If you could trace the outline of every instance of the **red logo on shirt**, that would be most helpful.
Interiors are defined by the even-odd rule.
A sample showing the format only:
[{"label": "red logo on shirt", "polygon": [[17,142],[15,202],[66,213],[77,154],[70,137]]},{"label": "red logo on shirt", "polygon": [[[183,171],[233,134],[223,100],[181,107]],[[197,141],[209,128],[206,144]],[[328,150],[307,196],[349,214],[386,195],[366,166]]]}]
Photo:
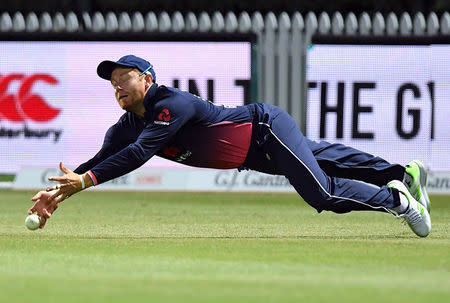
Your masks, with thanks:
[{"label": "red logo on shirt", "polygon": [[168,109],[163,109],[159,115],[158,114],[158,119],[162,121],[166,121],[166,122],[170,120],[170,114]]},{"label": "red logo on shirt", "polygon": [[166,147],[163,149],[163,153],[168,156],[171,157],[175,157],[180,153],[180,149],[179,149],[175,147]]}]

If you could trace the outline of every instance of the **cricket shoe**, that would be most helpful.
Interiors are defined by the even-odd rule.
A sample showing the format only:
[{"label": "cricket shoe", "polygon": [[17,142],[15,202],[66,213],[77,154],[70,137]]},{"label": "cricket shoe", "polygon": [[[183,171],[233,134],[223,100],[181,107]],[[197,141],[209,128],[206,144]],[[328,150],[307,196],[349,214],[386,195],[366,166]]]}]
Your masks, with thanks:
[{"label": "cricket shoe", "polygon": [[405,212],[398,215],[399,218],[404,218],[406,222],[416,235],[422,237],[426,237],[429,233],[431,229],[431,219],[427,209],[418,202],[414,198],[406,187],[403,183],[397,180],[394,180],[388,183],[388,187],[394,188],[398,190],[400,195],[404,195],[408,201],[408,206]]},{"label": "cricket shoe", "polygon": [[418,160],[414,160],[406,165],[404,177],[403,182],[411,194],[414,198],[416,200],[430,212],[430,208],[431,204],[426,188],[427,176],[427,171],[424,163]]}]

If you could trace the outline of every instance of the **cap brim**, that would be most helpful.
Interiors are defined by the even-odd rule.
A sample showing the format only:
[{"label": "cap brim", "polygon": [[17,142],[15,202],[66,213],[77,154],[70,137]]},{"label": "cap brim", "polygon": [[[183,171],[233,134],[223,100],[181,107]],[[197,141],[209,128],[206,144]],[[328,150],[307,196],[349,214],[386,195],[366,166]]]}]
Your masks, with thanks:
[{"label": "cap brim", "polygon": [[103,61],[98,65],[97,69],[97,73],[99,77],[109,81],[110,79],[111,81],[111,77],[113,70],[117,67],[133,67],[123,64],[118,64],[117,62],[106,60],[107,61]]}]

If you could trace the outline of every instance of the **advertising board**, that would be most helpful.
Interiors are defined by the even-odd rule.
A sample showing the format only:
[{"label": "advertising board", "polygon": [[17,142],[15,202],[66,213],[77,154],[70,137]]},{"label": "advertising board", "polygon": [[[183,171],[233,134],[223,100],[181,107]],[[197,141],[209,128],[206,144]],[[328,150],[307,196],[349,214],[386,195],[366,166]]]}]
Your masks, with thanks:
[{"label": "advertising board", "polygon": [[389,161],[405,165],[409,160],[418,159],[424,160],[432,171],[450,171],[450,44],[404,44],[400,45],[386,44],[349,44],[343,43],[323,44],[319,40],[308,50],[307,75],[308,86],[307,115],[307,136],[311,139],[342,143],[384,158]]},{"label": "advertising board", "polygon": [[[111,84],[97,76],[96,69],[99,63],[104,60],[117,60],[124,55],[133,54],[147,59],[155,68],[157,84],[174,87],[194,93],[217,104],[236,106],[249,102],[251,70],[251,41],[235,41],[53,41],[0,41],[0,173],[17,173],[21,167],[57,167],[60,160],[72,169],[90,159],[100,148],[107,129],[117,121],[123,112],[117,104]],[[155,157],[144,166],[156,167],[177,167],[181,165]]]}]

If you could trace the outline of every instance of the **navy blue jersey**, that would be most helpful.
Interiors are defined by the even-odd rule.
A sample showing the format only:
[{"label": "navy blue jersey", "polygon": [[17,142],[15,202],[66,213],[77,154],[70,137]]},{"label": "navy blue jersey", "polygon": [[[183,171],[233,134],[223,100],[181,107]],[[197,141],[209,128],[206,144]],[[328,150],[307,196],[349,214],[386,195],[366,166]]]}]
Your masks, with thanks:
[{"label": "navy blue jersey", "polygon": [[82,173],[89,172],[95,183],[99,184],[123,175],[137,169],[155,155],[177,162],[192,166],[212,168],[237,168],[243,164],[247,155],[250,145],[252,132],[252,114],[247,106],[240,106],[233,109],[215,105],[187,92],[183,92],[173,88],[153,84],[148,91],[144,99],[144,104],[146,111],[143,118],[127,111],[107,132],[101,150],[90,160],[76,168],[75,173]]},{"label": "navy blue jersey", "polygon": [[234,108],[227,108],[215,105],[189,93],[154,84],[143,99],[146,111],[143,118],[129,112],[125,113],[107,132],[102,148],[92,159],[78,167],[74,172],[79,173],[88,172],[95,184],[102,183],[130,172],[143,164],[155,155],[192,166],[215,168],[247,168],[265,173],[285,175],[304,200],[319,211],[328,210],[340,213],[356,210],[378,210],[387,211],[400,205],[399,192],[385,185],[394,178],[403,178],[404,167],[389,163],[378,157],[338,144],[311,141],[303,135],[292,117],[278,107],[260,103]]}]

